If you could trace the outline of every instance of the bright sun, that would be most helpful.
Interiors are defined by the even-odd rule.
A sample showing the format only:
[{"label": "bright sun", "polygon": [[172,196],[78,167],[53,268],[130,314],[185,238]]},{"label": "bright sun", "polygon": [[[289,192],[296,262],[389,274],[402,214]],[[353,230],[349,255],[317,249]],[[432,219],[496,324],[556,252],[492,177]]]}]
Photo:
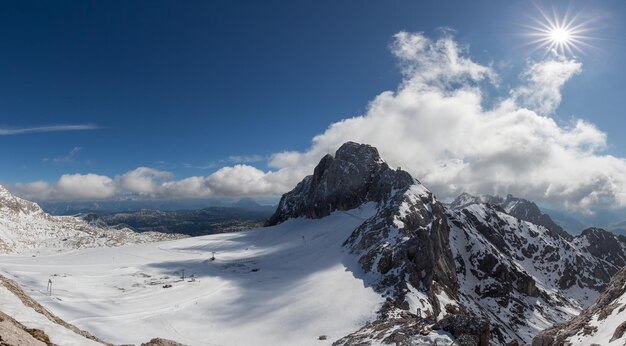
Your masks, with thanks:
[{"label": "bright sun", "polygon": [[558,44],[563,44],[567,43],[570,37],[570,33],[566,30],[561,28],[555,28],[550,34],[552,42],[553,41]]},{"label": "bright sun", "polygon": [[545,54],[549,53],[564,57],[567,56],[574,56],[578,53],[582,53],[583,47],[590,47],[587,42],[590,38],[584,34],[589,30],[589,21],[580,21],[577,15],[570,15],[567,13],[563,16],[558,16],[554,11],[551,16],[546,11],[539,9],[542,18],[533,18],[536,24],[532,26],[527,26],[532,30],[529,34],[533,39],[529,44],[536,46],[536,49],[545,49]]}]

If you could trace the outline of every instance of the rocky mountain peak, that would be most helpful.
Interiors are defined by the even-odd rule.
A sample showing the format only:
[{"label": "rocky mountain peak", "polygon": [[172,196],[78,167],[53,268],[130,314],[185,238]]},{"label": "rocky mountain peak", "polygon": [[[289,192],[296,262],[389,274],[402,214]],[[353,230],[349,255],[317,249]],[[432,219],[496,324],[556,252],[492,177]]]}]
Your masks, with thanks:
[{"label": "rocky mountain peak", "polygon": [[568,233],[560,226],[555,223],[548,214],[543,213],[537,205],[531,201],[508,194],[505,198],[498,196],[486,195],[474,196],[467,193],[463,193],[454,200],[449,206],[453,209],[461,209],[472,204],[487,204],[501,209],[508,214],[517,218],[547,228],[554,238],[559,236],[571,241],[574,237]]},{"label": "rocky mountain peak", "polygon": [[326,216],[336,210],[349,210],[367,202],[380,202],[388,198],[392,191],[405,190],[416,181],[405,171],[391,169],[380,157],[376,148],[369,145],[347,142],[340,147],[333,156],[329,154],[323,157],[314,170],[313,174],[304,178],[294,189],[283,196],[275,213],[268,221],[266,225],[275,225],[293,217],[301,217],[318,218]]},{"label": "rocky mountain peak", "polygon": [[505,198],[487,195],[477,197],[467,194],[460,195],[449,207],[440,203],[429,190],[405,171],[390,168],[380,157],[376,149],[368,145],[349,142],[340,147],[335,154],[323,157],[310,176],[305,177],[294,189],[283,196],[275,213],[267,224],[272,225],[297,217],[322,218],[336,211],[348,211],[369,203],[372,215],[355,228],[343,244],[361,267],[354,274],[387,298],[378,313],[378,319],[334,343],[338,345],[381,343],[413,344],[431,330],[444,330],[459,340],[472,339],[471,345],[504,344],[511,342],[529,342],[540,330],[565,321],[592,302],[605,287],[626,255],[626,247],[617,247],[610,257],[592,248],[596,241],[589,241],[583,236],[560,235],[559,228],[551,229],[550,219],[532,202],[509,195]]},{"label": "rocky mountain peak", "polygon": [[27,201],[15,196],[9,191],[4,187],[0,184],[0,213],[2,211],[14,214],[42,214],[43,212],[39,205],[33,202]]},{"label": "rocky mountain peak", "polygon": [[583,246],[595,257],[600,258],[613,265],[616,270],[626,266],[626,237],[620,235],[616,235],[603,229],[592,227],[584,230],[576,239]]}]

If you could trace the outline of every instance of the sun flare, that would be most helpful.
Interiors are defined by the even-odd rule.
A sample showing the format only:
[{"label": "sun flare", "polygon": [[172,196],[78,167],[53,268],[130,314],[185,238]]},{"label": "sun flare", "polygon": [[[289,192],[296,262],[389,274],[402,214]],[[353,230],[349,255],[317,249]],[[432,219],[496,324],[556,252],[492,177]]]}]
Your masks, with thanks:
[{"label": "sun flare", "polygon": [[588,42],[590,38],[584,34],[589,31],[589,21],[581,21],[578,14],[574,15],[567,14],[560,16],[554,11],[551,16],[545,11],[540,9],[541,18],[534,18],[535,25],[528,26],[532,31],[527,35],[533,38],[529,44],[536,46],[535,50],[545,50],[545,54],[555,54],[562,57],[569,56],[571,57],[583,52],[583,48],[590,47]]},{"label": "sun flare", "polygon": [[569,31],[559,28],[555,28],[557,29],[552,30],[550,37],[552,41],[558,44],[564,44],[568,42],[570,37],[570,35]]}]

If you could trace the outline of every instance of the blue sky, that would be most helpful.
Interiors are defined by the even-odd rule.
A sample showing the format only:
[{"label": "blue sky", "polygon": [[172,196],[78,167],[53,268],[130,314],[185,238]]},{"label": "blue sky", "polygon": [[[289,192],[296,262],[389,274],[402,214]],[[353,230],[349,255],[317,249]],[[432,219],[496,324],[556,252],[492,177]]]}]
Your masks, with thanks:
[{"label": "blue sky", "polygon": [[[360,1],[274,2],[141,1],[127,2],[94,1],[44,2],[13,2],[0,3],[0,129],[9,130],[57,126],[82,126],[87,129],[0,135],[0,182],[12,186],[38,181],[56,185],[64,174],[92,174],[120,181],[121,176],[142,166],[155,170],[136,173],[147,185],[209,175],[223,167],[243,164],[265,172],[280,170],[284,166],[268,163],[274,154],[289,150],[313,157],[312,138],[323,133],[332,123],[368,112],[370,102],[382,92],[396,89],[405,78],[390,47],[397,32],[421,33],[433,41],[440,37],[442,26],[454,30],[454,42],[469,49],[464,53],[477,63],[494,69],[498,75],[497,86],[486,87],[483,103],[488,104],[507,96],[527,66],[544,58],[541,52],[531,53],[525,26],[538,16],[537,7],[562,13],[568,8],[590,21],[592,47],[574,57],[583,67],[559,89],[563,100],[549,117],[561,125],[572,121],[573,117],[594,124],[608,139],[598,155],[626,156],[623,113],[626,51],[625,2],[617,1],[537,2],[537,6],[527,1],[419,1],[369,2]],[[224,190],[221,195],[280,194],[281,188],[259,191]],[[29,198],[88,198],[92,195],[70,194],[40,196],[17,189]],[[130,192],[152,196],[148,185]],[[301,172],[291,173],[289,183],[299,180]],[[118,196],[119,185],[104,197]]]}]

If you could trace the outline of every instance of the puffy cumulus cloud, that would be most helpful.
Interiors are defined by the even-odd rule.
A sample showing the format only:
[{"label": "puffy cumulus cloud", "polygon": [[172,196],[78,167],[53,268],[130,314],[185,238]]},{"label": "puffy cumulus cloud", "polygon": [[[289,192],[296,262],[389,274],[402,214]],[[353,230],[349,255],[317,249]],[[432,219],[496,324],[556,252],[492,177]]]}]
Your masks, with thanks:
[{"label": "puffy cumulus cloud", "polygon": [[[199,176],[176,180],[168,173],[142,167],[111,180],[107,177],[71,175],[62,177],[56,185],[49,186],[42,182],[20,185],[23,190],[29,189],[40,196],[83,196],[89,191],[96,196],[109,196],[115,191],[119,194],[134,194],[174,198],[255,195],[276,195],[287,191],[311,171],[323,155],[334,152],[340,145],[349,140],[374,145],[391,165],[406,169],[443,199],[453,198],[462,192],[502,194],[510,193],[540,202],[546,202],[572,209],[585,210],[598,206],[626,207],[626,160],[603,153],[607,142],[606,135],[592,124],[582,120],[573,120],[567,124],[559,124],[550,115],[561,102],[561,89],[567,81],[583,69],[579,62],[562,58],[542,60],[531,64],[521,76],[520,85],[509,92],[503,99],[487,102],[482,90],[487,83],[497,85],[498,77],[492,67],[482,65],[472,60],[466,47],[459,46],[447,32],[435,41],[421,34],[401,32],[395,35],[391,46],[392,52],[399,60],[404,78],[397,90],[382,92],[371,101],[365,114],[342,120],[330,125],[327,130],[313,138],[311,146],[303,152],[289,151],[274,154],[269,160],[270,171],[265,172],[245,164],[224,167],[207,176]],[[94,186],[86,189],[87,182],[95,177]],[[82,186],[71,188],[71,183]]]},{"label": "puffy cumulus cloud", "polygon": [[561,89],[566,82],[573,76],[581,72],[582,68],[582,64],[574,60],[557,59],[532,64],[529,68],[522,76],[527,84],[511,92],[513,96],[522,105],[534,110],[542,114],[549,114],[555,111],[561,100]]},{"label": "puffy cumulus cloud", "polygon": [[44,200],[53,199],[54,196],[51,195],[53,191],[49,183],[44,181],[36,181],[28,183],[18,183],[14,185],[6,185],[6,188],[10,189],[14,193],[24,198],[34,200]]},{"label": "puffy cumulus cloud", "polygon": [[464,191],[475,193],[513,194],[574,209],[586,210],[595,206],[626,206],[626,160],[601,153],[606,148],[606,135],[592,124],[582,120],[573,120],[563,126],[549,116],[560,104],[562,86],[582,69],[581,63],[573,60],[555,59],[541,61],[531,64],[521,77],[521,85],[489,109],[483,108],[485,99],[479,82],[496,82],[498,78],[492,68],[472,62],[466,49],[461,49],[448,34],[434,41],[420,33],[398,33],[391,48],[400,60],[405,78],[397,91],[386,91],[374,98],[365,114],[334,123],[323,133],[315,137],[310,148],[304,152],[286,152],[273,155],[269,164],[279,172],[292,171],[302,175],[310,171],[320,157],[335,150],[347,140],[375,145],[389,163],[406,169],[444,199],[452,198]]},{"label": "puffy cumulus cloud", "polygon": [[479,81],[487,78],[494,82],[497,78],[495,72],[490,68],[481,65],[462,55],[467,50],[459,45],[450,37],[449,32],[444,31],[444,39],[433,41],[421,34],[414,34],[406,32],[397,33],[391,46],[392,53],[399,59],[404,75],[409,77],[404,81],[410,83],[414,87],[425,87],[431,85],[441,88],[450,87],[455,83],[462,83],[470,81]]},{"label": "puffy cumulus cloud", "polygon": [[109,198],[113,196],[115,191],[115,187],[111,178],[105,176],[93,174],[64,174],[58,181],[55,187],[57,193],[61,197],[67,199],[98,199]]},{"label": "puffy cumulus cloud", "polygon": [[265,172],[249,165],[240,164],[230,167],[224,167],[207,176],[195,176],[176,180],[171,172],[162,171],[146,167],[140,167],[118,176],[114,179],[104,176],[93,174],[65,174],[53,185],[43,181],[37,181],[24,184],[20,183],[7,186],[14,193],[25,198],[35,200],[93,200],[133,196],[148,198],[204,198],[230,196],[270,196],[279,194],[292,188],[290,182],[302,178],[294,176],[285,180],[286,174],[274,172]]},{"label": "puffy cumulus cloud", "polygon": [[127,193],[143,195],[153,195],[159,192],[162,181],[173,178],[173,174],[169,172],[157,170],[152,168],[144,167],[139,167],[116,178],[116,186],[121,193]]},{"label": "puffy cumulus cloud", "polygon": [[113,197],[115,194],[115,185],[113,180],[106,176],[91,174],[66,174],[61,176],[55,184],[50,184],[43,181],[39,181],[23,184],[19,183],[9,187],[12,191],[18,195],[28,199],[39,200],[73,200],[96,199],[104,199]]},{"label": "puffy cumulus cloud", "polygon": [[280,177],[283,175],[273,172],[265,172],[254,167],[247,165],[240,164],[230,167],[224,167],[210,175],[205,177],[191,177],[177,181],[173,181],[163,184],[163,194],[175,198],[198,197],[229,196],[263,196],[279,194],[292,188],[290,181],[286,182]]}]

